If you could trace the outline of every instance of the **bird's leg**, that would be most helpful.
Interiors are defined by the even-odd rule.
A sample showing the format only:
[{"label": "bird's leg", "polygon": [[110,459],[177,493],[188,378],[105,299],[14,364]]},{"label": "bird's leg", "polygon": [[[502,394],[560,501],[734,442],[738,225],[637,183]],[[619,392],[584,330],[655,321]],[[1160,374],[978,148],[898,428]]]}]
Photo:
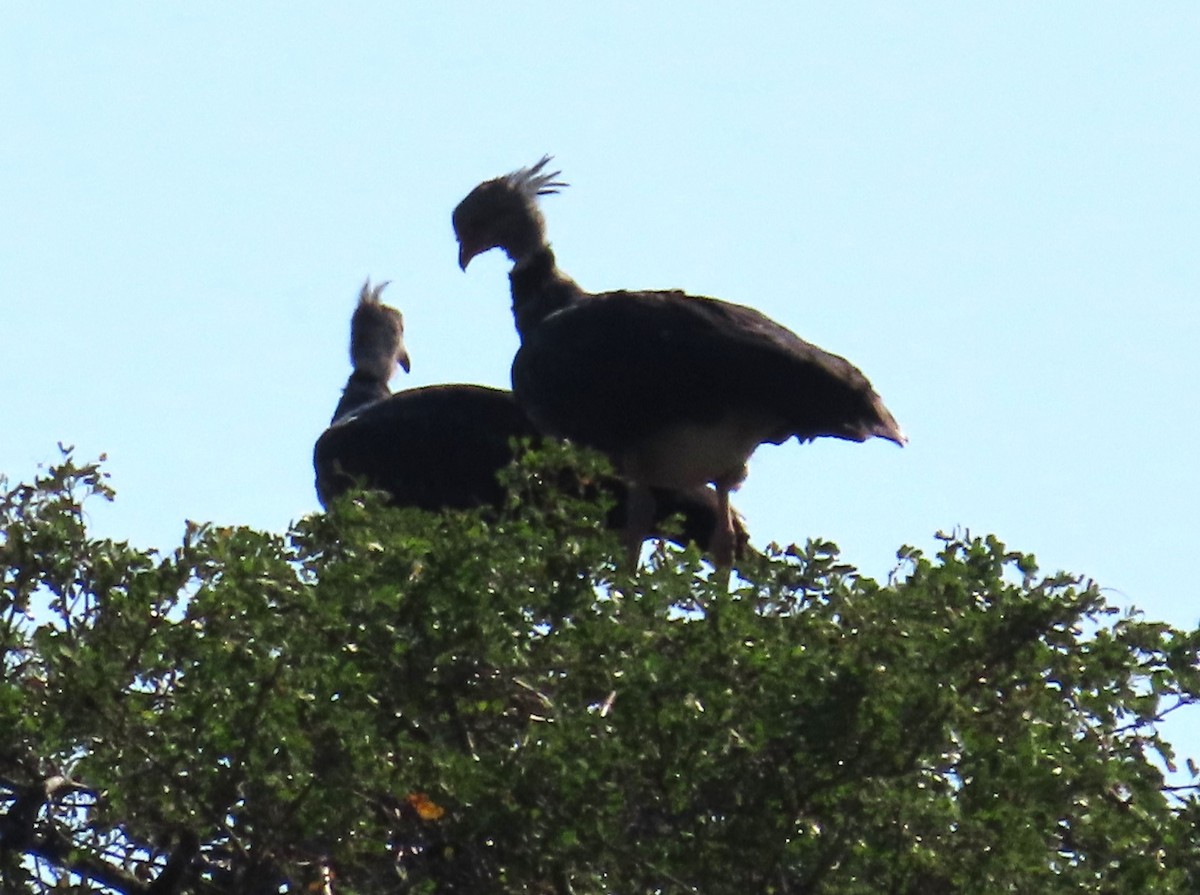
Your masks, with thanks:
[{"label": "bird's leg", "polygon": [[729,497],[729,488],[727,484],[716,481],[715,486],[717,494],[717,522],[711,542],[711,551],[717,568],[730,568],[737,550],[737,542]]},{"label": "bird's leg", "polygon": [[632,569],[637,570],[642,545],[649,533],[652,525],[655,508],[655,500],[649,488],[640,484],[630,483],[627,510],[626,528],[624,534],[624,539]]}]

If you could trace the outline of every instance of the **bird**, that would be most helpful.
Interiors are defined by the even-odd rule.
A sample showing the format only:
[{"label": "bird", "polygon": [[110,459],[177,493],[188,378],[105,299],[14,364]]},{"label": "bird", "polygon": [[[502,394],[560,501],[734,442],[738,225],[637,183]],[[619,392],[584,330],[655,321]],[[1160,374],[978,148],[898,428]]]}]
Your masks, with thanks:
[{"label": "bird", "polygon": [[[513,462],[517,443],[523,439],[538,441],[541,437],[507,390],[472,384],[442,384],[391,392],[388,384],[397,367],[410,371],[401,313],[380,300],[385,283],[372,287],[368,281],[362,288],[352,319],[350,352],[353,368],[331,423],[314,444],[315,485],[319,501],[326,510],[338,496],[358,484],[385,492],[393,505],[430,511],[502,508],[507,495],[496,474]],[[681,513],[682,525],[668,536],[683,547],[692,541],[706,551],[718,511],[717,495],[710,488],[707,493],[656,492],[658,510],[649,533],[663,535],[665,521]],[[627,512],[628,488],[622,480],[610,476],[597,483],[615,500],[608,525],[618,529]],[[748,535],[738,516],[736,538],[739,553],[748,545]]]},{"label": "bird", "polygon": [[651,487],[684,491],[712,485],[718,497],[718,520],[711,547],[719,563],[729,565],[734,553],[734,526],[728,495],[746,480],[748,459],[761,444],[831,437],[861,442],[876,436],[903,446],[908,439],[864,374],[847,360],[815,346],[753,308],[680,291],[635,291],[587,292],[558,267],[538,201],[567,187],[559,171],[548,172],[549,155],[534,164],[478,184],[454,209],[452,221],[462,271],[478,255],[499,247],[512,262],[510,281],[513,315],[520,342],[510,373],[516,402],[540,431],[602,450],[631,484],[627,539],[638,544],[652,512]]},{"label": "bird", "polygon": [[382,303],[381,293],[390,284],[386,281],[372,287],[369,278],[361,288],[358,303],[352,316],[350,350],[352,372],[331,420],[335,422],[361,406],[387,397],[391,394],[389,382],[398,365],[407,373],[411,371],[411,362],[405,346],[403,316],[398,310]]}]

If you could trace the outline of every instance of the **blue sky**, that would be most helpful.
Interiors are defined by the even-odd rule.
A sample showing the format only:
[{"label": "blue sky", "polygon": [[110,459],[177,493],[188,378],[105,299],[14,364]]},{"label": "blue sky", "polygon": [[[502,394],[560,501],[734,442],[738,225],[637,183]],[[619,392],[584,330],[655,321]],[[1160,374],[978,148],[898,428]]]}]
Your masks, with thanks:
[{"label": "blue sky", "polygon": [[91,508],[97,532],[170,549],[189,519],[280,529],[317,506],[309,454],[346,381],[348,317],[364,277],[394,281],[386,296],[405,313],[413,371],[394,388],[455,381],[505,385],[516,341],[500,252],[458,271],[449,212],[477,182],[553,153],[571,187],[543,204],[560,264],[587,288],[681,288],[754,306],[866,371],[912,439],[904,451],[885,443],[763,447],[737,500],[757,544],[829,537],[867,574],[886,576],[901,543],[932,549],[934,531],[965,527],[1035,553],[1046,571],[1065,569],[1097,578],[1116,602],[1183,626],[1197,624],[1193,555],[1200,536],[1195,404],[1200,328],[1200,6],[1180,3],[832,4],[631,4],[431,4],[287,3],[0,5],[0,472],[21,481],[67,441],[85,458],[107,452],[118,502]]}]

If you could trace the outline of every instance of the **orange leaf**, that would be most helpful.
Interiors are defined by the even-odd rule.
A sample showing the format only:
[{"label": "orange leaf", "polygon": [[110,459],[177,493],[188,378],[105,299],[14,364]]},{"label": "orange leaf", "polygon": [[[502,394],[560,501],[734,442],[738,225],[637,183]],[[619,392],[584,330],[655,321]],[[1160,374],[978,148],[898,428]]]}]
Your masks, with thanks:
[{"label": "orange leaf", "polygon": [[412,793],[407,796],[407,802],[417,813],[422,820],[430,821],[440,819],[445,813],[445,809],[434,802],[424,793]]}]

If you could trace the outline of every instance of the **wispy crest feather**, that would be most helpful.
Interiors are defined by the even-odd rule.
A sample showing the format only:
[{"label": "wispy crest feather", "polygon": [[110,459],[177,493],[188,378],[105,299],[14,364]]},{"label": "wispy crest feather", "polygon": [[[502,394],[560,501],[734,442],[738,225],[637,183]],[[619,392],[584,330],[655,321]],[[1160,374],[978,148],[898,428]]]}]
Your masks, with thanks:
[{"label": "wispy crest feather", "polygon": [[541,173],[553,157],[547,154],[542,157],[537,163],[529,167],[521,168],[504,176],[504,180],[509,186],[530,197],[555,194],[570,184],[554,179],[561,175],[561,171],[555,171],[548,173]]},{"label": "wispy crest feather", "polygon": [[381,304],[381,296],[382,292],[391,282],[385,280],[372,288],[369,277],[365,280],[360,292],[359,301],[360,304]]}]

